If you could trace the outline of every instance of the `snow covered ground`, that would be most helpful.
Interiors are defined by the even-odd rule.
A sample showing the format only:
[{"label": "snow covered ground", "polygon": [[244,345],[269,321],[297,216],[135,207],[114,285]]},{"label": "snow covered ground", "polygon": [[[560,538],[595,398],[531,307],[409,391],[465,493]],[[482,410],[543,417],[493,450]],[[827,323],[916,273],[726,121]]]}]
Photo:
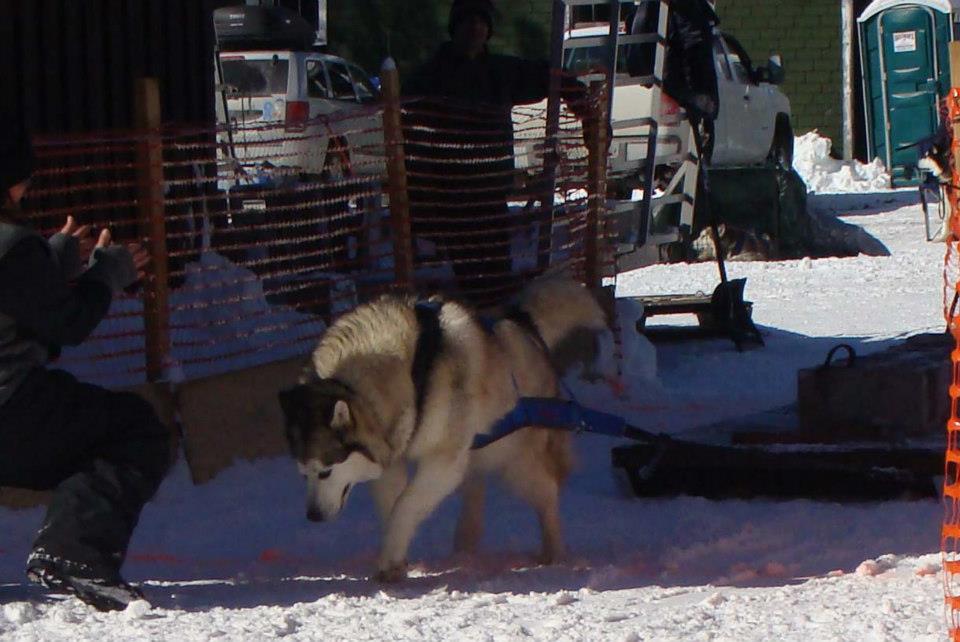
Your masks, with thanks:
[{"label": "snow covered ground", "polygon": [[[579,465],[564,494],[563,514],[570,558],[553,568],[534,567],[537,533],[531,511],[502,493],[491,496],[483,555],[469,559],[452,558],[451,543],[457,500],[448,500],[422,529],[412,549],[413,577],[401,585],[384,587],[370,581],[379,533],[369,497],[360,491],[337,522],[317,525],[304,520],[301,483],[291,463],[282,460],[240,464],[207,485],[194,488],[180,463],[142,517],[126,569],[129,578],[143,583],[155,609],[138,604],[119,614],[94,614],[76,600],[46,599],[23,581],[22,565],[41,511],[0,511],[0,633],[3,640],[256,640],[282,637],[295,640],[538,640],[921,641],[945,639],[939,548],[940,504],[935,501],[835,504],[804,501],[709,501],[697,498],[642,500],[631,497],[609,466],[610,439],[586,435],[577,441]],[[837,179],[851,194],[814,197],[813,202],[864,228],[888,247],[892,256],[729,264],[730,277],[748,277],[747,294],[767,343],[765,348],[738,354],[729,342],[717,340],[659,346],[655,366],[643,360],[650,346],[624,335],[629,395],[620,400],[605,386],[578,386],[583,399],[624,413],[636,424],[656,430],[697,435],[714,422],[780,406],[795,400],[796,369],[820,363],[828,349],[841,340],[869,353],[912,334],[941,329],[943,245],[925,242],[921,211],[911,193],[856,189]],[[713,265],[656,266],[621,276],[620,294],[711,291],[718,279]],[[628,328],[633,318],[625,311],[620,323]]]}]

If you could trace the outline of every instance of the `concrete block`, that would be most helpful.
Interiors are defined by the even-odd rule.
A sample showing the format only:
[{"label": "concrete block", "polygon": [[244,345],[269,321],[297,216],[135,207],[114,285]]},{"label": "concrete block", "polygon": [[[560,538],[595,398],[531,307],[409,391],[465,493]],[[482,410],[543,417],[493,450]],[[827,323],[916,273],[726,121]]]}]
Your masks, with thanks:
[{"label": "concrete block", "polygon": [[277,399],[278,391],[295,384],[307,360],[304,356],[284,361],[188,382],[180,386],[176,393],[184,435],[184,451],[194,482],[199,484],[210,480],[236,461],[280,456],[287,453],[288,448],[284,434],[283,416]]}]

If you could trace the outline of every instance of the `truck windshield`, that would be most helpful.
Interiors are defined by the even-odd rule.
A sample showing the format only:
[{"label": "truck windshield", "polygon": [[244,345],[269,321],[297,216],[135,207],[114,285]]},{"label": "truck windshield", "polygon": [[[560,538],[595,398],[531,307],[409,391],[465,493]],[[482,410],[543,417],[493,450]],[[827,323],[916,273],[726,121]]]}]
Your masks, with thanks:
[{"label": "truck windshield", "polygon": [[236,57],[225,57],[221,59],[224,83],[236,89],[238,93],[247,96],[267,96],[287,93],[287,83],[289,68],[288,60],[276,58],[268,59],[248,59]]}]

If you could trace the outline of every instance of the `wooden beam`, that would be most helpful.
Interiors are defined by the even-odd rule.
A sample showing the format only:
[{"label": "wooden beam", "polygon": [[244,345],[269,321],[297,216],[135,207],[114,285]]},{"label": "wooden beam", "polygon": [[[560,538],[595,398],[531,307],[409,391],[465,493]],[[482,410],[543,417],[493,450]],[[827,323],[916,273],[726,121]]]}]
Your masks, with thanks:
[{"label": "wooden beam", "polygon": [[585,282],[589,288],[599,288],[602,283],[601,269],[605,245],[603,235],[603,222],[606,204],[608,141],[609,105],[610,89],[605,82],[591,83],[590,93],[592,99],[596,101],[594,111],[583,124],[585,132],[589,132],[586,142],[588,147],[588,203],[585,245]]},{"label": "wooden beam", "polygon": [[381,68],[384,108],[383,122],[386,154],[391,219],[394,237],[395,282],[401,289],[413,290],[413,249],[407,176],[405,162],[404,140],[400,102],[400,83],[398,70],[393,58],[387,58]]},{"label": "wooden beam", "polygon": [[148,240],[147,246],[151,256],[151,276],[144,285],[143,291],[147,374],[148,381],[155,382],[162,380],[166,361],[170,350],[168,288],[168,271],[165,220],[163,150],[160,136],[161,114],[159,84],[156,78],[140,78],[136,83],[134,100],[138,133],[137,150],[139,223],[141,235]]}]

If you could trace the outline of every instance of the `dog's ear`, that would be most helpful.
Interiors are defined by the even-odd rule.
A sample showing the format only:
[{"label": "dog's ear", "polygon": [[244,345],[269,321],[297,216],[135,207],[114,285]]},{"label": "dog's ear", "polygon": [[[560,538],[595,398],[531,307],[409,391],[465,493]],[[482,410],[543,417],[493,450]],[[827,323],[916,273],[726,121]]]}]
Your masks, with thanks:
[{"label": "dog's ear", "polygon": [[340,381],[335,379],[319,379],[307,384],[314,395],[318,397],[323,397],[335,399],[350,399],[354,394],[352,388]]},{"label": "dog's ear", "polygon": [[298,385],[279,391],[278,396],[279,402],[288,424],[291,423],[292,419],[300,414],[306,405],[309,392],[308,386],[303,384]]},{"label": "dog's ear", "polygon": [[354,395],[353,390],[347,385],[337,379],[320,379],[309,384],[313,400],[323,400],[324,416],[329,417],[328,424],[334,431],[342,432],[350,426],[352,420],[348,402]]}]

